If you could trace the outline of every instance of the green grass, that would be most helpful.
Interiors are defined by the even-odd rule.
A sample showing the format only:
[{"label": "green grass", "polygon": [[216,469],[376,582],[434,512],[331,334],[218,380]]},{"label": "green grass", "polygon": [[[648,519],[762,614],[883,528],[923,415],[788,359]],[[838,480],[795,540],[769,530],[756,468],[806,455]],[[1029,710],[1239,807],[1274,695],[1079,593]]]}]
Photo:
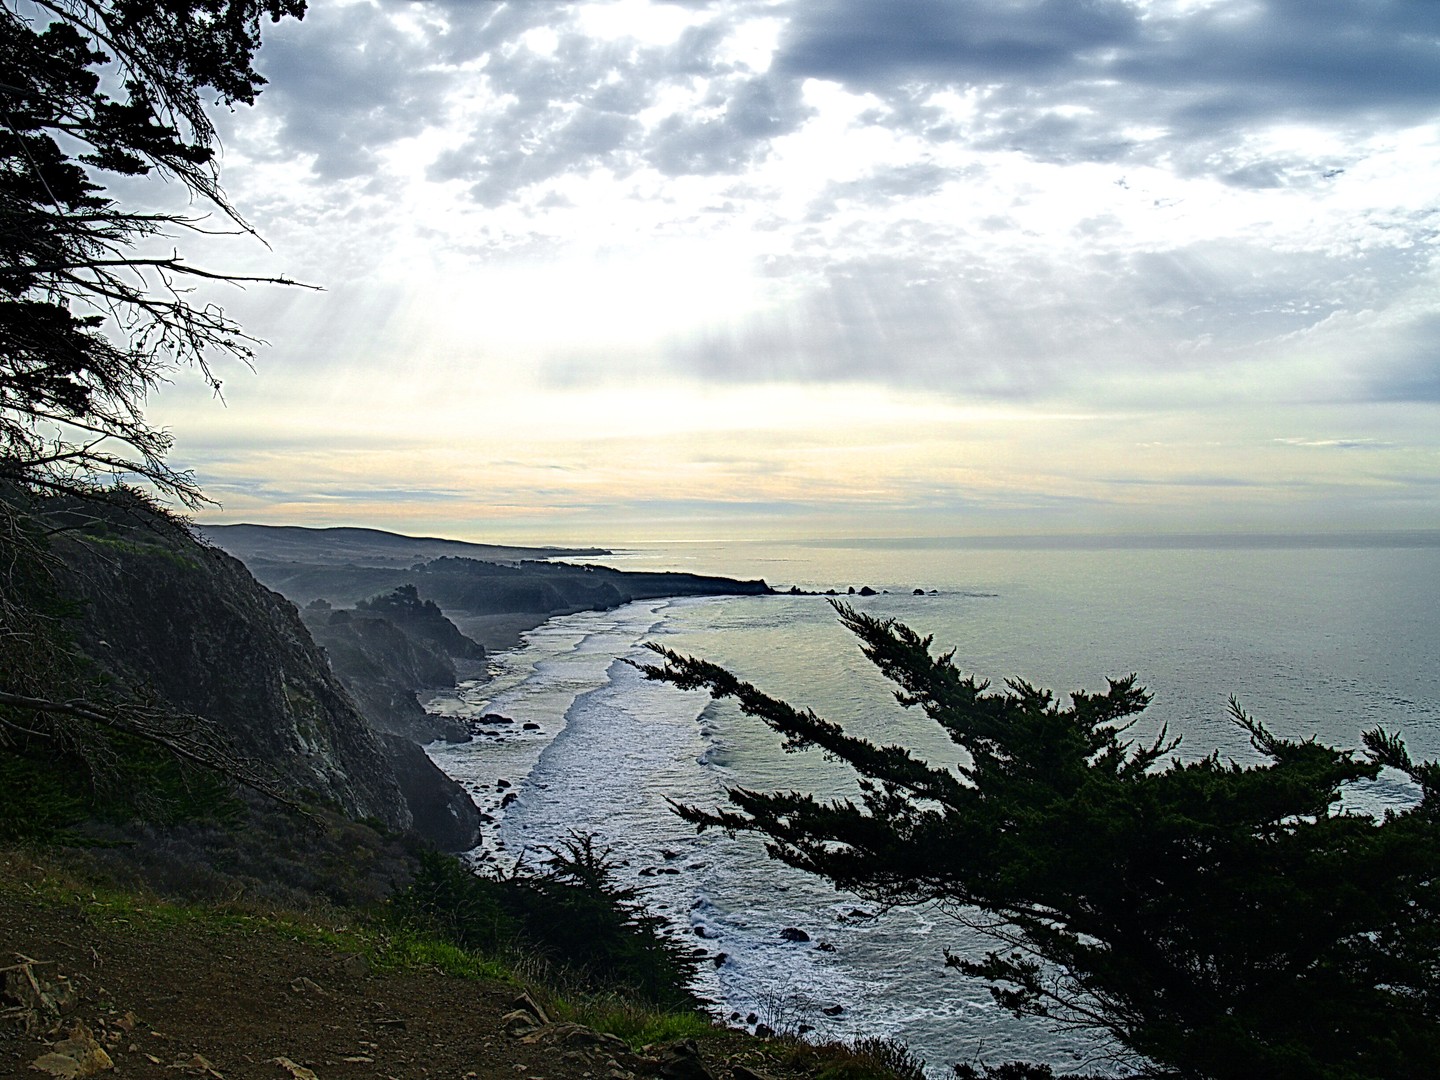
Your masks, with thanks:
[{"label": "green grass", "polygon": [[[160,898],[135,889],[118,888],[87,881],[64,869],[42,864],[17,851],[0,861],[0,903],[8,893],[24,892],[30,899],[68,907],[90,924],[102,926],[124,925],[141,931],[181,931],[191,935],[251,936],[265,933],[310,946],[365,956],[377,971],[435,970],[452,977],[527,985],[508,958],[489,956],[457,946],[436,935],[415,928],[398,926],[383,917],[342,909],[330,910],[325,917],[261,906],[247,900],[216,903],[184,903]],[[712,1034],[714,1029],[702,1013],[661,1011],[612,994],[594,996],[542,986],[530,987],[555,1018],[578,1023],[622,1038],[633,1047]]]},{"label": "green grass", "polygon": [[141,888],[112,886],[90,878],[83,862],[78,869],[69,857],[40,849],[0,850],[0,905],[12,897],[61,907],[93,925],[204,935],[247,937],[269,935],[337,953],[364,956],[376,971],[432,970],[460,979],[504,982],[529,991],[556,1021],[577,1023],[623,1040],[634,1050],[686,1039],[727,1041],[721,1044],[744,1051],[760,1069],[782,1076],[802,1075],[820,1080],[923,1080],[921,1064],[902,1043],[882,1039],[815,1045],[787,1035],[760,1041],[715,1024],[701,1011],[668,1010],[630,998],[623,991],[589,992],[574,982],[537,981],[535,957],[518,951],[497,957],[462,948],[422,928],[399,925],[382,913],[335,907],[302,912],[262,904],[248,897],[229,901],[194,903],[165,900]]},{"label": "green grass", "polygon": [[557,1000],[550,1003],[550,1008],[558,1019],[580,1024],[597,1031],[619,1037],[635,1049],[649,1045],[691,1038],[702,1038],[714,1034],[716,1029],[704,1014],[691,1011],[664,1011],[612,995],[601,997],[578,997],[572,1000]]},{"label": "green grass", "polygon": [[[366,914],[336,909],[324,920],[303,913],[259,907],[250,902],[182,903],[155,897],[139,891],[92,884],[48,869],[18,885],[9,864],[0,870],[0,896],[21,887],[31,898],[71,907],[82,918],[96,925],[126,925],[139,930],[182,930],[187,933],[246,936],[269,934],[302,944],[365,956],[378,971],[435,970],[456,978],[526,984],[508,960],[465,949],[432,934]],[[623,1039],[634,1047],[714,1034],[712,1023],[700,1012],[666,1011],[629,1000],[619,994],[591,995],[546,987],[531,987],[556,1019],[578,1023]],[[33,871],[39,867],[23,858]]]},{"label": "green grass", "polygon": [[[16,854],[7,858],[0,872],[0,899],[8,892],[24,891],[33,900],[72,907],[80,918],[99,926],[121,924],[144,930],[181,930],[193,934],[240,935],[271,934],[293,942],[364,956],[379,970],[434,969],[459,978],[516,981],[513,974],[503,963],[465,951],[432,935],[394,928],[364,914],[335,908],[331,918],[261,906],[245,901],[213,904],[174,902],[138,891],[87,883],[62,871],[40,867],[28,857]],[[20,882],[13,871],[18,868],[29,871]]]},{"label": "green grass", "polygon": [[159,543],[135,541],[102,534],[94,531],[89,531],[84,534],[85,542],[121,553],[139,557],[154,557],[163,559],[186,570],[197,570],[201,568],[199,562]]},{"label": "green grass", "polygon": [[365,953],[381,970],[402,970],[420,967],[432,968],[454,977],[469,979],[483,979],[515,983],[519,981],[512,970],[501,961],[465,950],[431,935],[409,931],[375,932]]}]

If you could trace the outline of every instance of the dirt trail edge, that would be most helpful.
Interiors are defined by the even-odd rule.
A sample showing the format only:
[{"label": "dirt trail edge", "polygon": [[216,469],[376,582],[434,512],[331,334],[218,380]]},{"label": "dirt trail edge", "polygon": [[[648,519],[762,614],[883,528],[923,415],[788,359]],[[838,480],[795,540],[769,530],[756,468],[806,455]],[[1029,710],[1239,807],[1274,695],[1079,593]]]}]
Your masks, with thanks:
[{"label": "dirt trail edge", "polygon": [[738,1060],[707,1067],[693,1042],[635,1055],[619,1040],[573,1024],[554,1023],[513,984],[455,978],[435,971],[378,972],[363,957],[288,938],[281,929],[237,919],[234,926],[156,925],[154,919],[130,920],[109,912],[96,918],[82,895],[69,902],[28,898],[12,887],[0,892],[0,961],[4,990],[0,1006],[0,1077],[107,1076],[177,1080],[186,1076],[249,1080],[344,1080],[352,1077],[481,1080],[623,1080],[644,1075],[690,1080],[733,1076]]}]

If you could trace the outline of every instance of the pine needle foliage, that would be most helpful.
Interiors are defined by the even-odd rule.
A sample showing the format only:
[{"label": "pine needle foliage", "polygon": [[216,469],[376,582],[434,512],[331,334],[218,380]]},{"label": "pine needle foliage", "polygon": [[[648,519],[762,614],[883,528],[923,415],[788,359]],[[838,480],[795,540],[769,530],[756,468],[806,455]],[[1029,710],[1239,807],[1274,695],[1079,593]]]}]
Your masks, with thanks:
[{"label": "pine needle foliage", "polygon": [[[211,108],[251,106],[265,81],[253,65],[264,25],[303,17],[306,0],[0,0],[0,754],[76,755],[97,779],[114,778],[104,759],[119,737],[162,747],[183,762],[224,773],[241,766],[213,740],[204,720],[98,686],[68,641],[67,616],[52,587],[58,563],[50,539],[75,529],[76,503],[124,513],[151,496],[192,509],[207,502],[192,473],[170,465],[171,435],[145,415],[149,396],[180,370],[193,370],[218,395],[218,364],[250,362],[259,343],[209,298],[218,285],[296,284],[283,277],[250,276],[192,264],[172,245],[178,237],[253,231],[226,197],[220,181]],[[157,213],[116,199],[110,190],[133,191],[144,180],[178,184],[199,213]],[[58,795],[45,821],[70,815]],[[36,775],[15,759],[4,768]],[[144,516],[156,521],[166,516],[152,505]]]},{"label": "pine needle foliage", "polygon": [[549,861],[537,870],[521,866],[509,875],[474,870],[453,857],[432,853],[423,854],[413,881],[392,900],[392,909],[401,922],[439,933],[463,948],[491,956],[518,951],[536,953],[555,971],[587,992],[619,992],[639,1002],[664,1009],[691,1010],[702,1004],[690,990],[699,969],[695,953],[676,937],[665,920],[646,909],[640,891],[617,883],[611,853],[588,834],[577,834],[545,852]]},{"label": "pine needle foliage", "polygon": [[[771,856],[882,905],[937,903],[999,944],[980,962],[946,954],[949,966],[988,981],[996,1001],[1016,1015],[1046,1018],[1061,1028],[1102,1030],[1148,1076],[1328,1080],[1440,1076],[1440,765],[1413,762],[1399,737],[1378,729],[1364,734],[1362,752],[1276,736],[1231,701],[1230,717],[1248,736],[1259,762],[1178,758],[1168,733],[1140,742],[1127,735],[1151,698],[1132,676],[1111,680],[1104,693],[1075,692],[1065,707],[1051,693],[1012,679],[1000,691],[958,669],[952,653],[932,654],[932,641],[897,622],[834,605],[869,660],[895,684],[898,704],[923,710],[964,753],[959,767],[936,768],[899,745],[877,746],[812,713],[769,696],[719,666],[652,645],[663,663],[640,666],[647,677],[729,699],[782,735],[786,750],[817,749],[851,766],[860,781],[858,798],[826,802],[802,792],[730,791],[728,809],[676,805],[677,814],[698,827],[759,834]],[[1347,811],[1340,802],[1347,787],[1377,777],[1384,766],[1401,771],[1420,791],[1415,806],[1379,816]]]},{"label": "pine needle foliage", "polygon": [[158,213],[127,207],[107,195],[106,186],[121,178],[153,177],[176,181],[234,230],[251,232],[220,187],[215,151],[217,137],[206,108],[252,104],[265,80],[252,67],[263,23],[304,16],[302,0],[0,0],[0,479],[40,492],[98,494],[112,478],[140,477],[162,495],[193,507],[204,500],[192,476],[169,466],[170,433],[147,423],[146,397],[179,368],[192,367],[218,392],[212,361],[228,358],[248,362],[258,341],[194,290],[202,284],[293,283],[284,278],[242,276],[189,263],[168,243],[177,235],[221,232],[202,216]]}]

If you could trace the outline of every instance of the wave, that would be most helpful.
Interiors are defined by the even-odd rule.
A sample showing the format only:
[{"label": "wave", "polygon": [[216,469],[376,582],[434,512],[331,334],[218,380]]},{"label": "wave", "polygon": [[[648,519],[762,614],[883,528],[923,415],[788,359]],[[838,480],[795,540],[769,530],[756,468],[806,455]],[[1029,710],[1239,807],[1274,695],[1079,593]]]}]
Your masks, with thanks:
[{"label": "wave", "polygon": [[[860,660],[827,609],[810,598],[699,598],[631,604],[618,610],[558,618],[531,632],[523,650],[495,658],[496,677],[461,694],[470,713],[499,712],[513,719],[492,737],[461,747],[431,747],[440,767],[465,784],[491,819],[475,861],[533,861],[574,832],[590,832],[611,849],[623,883],[641,888],[647,904],[709,955],[697,991],[720,1004],[719,1017],[833,1038],[880,1035],[902,1038],[937,1068],[972,1057],[983,1039],[985,1055],[1070,1060],[1079,1046],[995,1010],[984,988],[945,971],[943,949],[979,954],[983,944],[937,910],[878,911],[768,857],[756,838],[695,833],[672,812],[670,800],[705,806],[722,805],[728,787],[803,788],[841,795],[854,781],[815,755],[781,755],[776,737],[757,721],[740,716],[734,704],[647,680],[625,660],[649,659],[643,642],[655,640],[724,662],[787,694],[797,690],[846,723],[862,718],[880,696],[851,690]],[[809,940],[787,940],[791,927]]]}]

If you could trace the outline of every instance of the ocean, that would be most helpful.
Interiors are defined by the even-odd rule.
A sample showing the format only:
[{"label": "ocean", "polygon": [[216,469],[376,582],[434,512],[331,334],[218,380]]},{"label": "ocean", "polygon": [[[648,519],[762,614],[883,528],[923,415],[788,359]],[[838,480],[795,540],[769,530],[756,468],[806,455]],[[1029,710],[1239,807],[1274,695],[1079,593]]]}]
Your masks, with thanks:
[{"label": "ocean", "polygon": [[[749,682],[877,741],[901,743],[934,762],[954,761],[954,748],[924,716],[900,708],[820,595],[777,596],[657,600],[554,619],[527,635],[524,647],[492,657],[492,679],[433,702],[432,709],[471,715],[494,711],[514,721],[467,745],[430,747],[430,753],[496,819],[473,859],[513,864],[578,831],[595,833],[612,849],[624,880],[645,887],[648,903],[709,953],[701,987],[719,1017],[833,1038],[879,1035],[904,1040],[938,1077],[954,1062],[1025,1058],[1069,1070],[1103,1061],[1108,1048],[1097,1039],[1015,1019],[994,1005],[983,985],[943,968],[944,950],[978,957],[992,945],[938,909],[884,911],[768,859],[757,839],[694,832],[672,814],[670,800],[718,807],[728,787],[812,791],[831,798],[855,791],[850,774],[814,753],[783,754],[774,735],[730,705],[643,680],[624,659],[647,659],[650,641],[720,662]],[[954,652],[960,668],[1000,684],[1011,676],[1057,691],[1104,689],[1106,677],[1136,673],[1155,698],[1134,734],[1142,739],[1163,725],[1184,738],[1178,754],[1255,759],[1244,734],[1226,718],[1230,694],[1275,733],[1356,746],[1361,732],[1377,725],[1402,732],[1415,757],[1440,757],[1440,544],[1329,546],[1310,544],[1064,547],[868,541],[842,544],[683,544],[627,549],[597,561],[622,569],[668,569],[762,578],[777,588],[835,589],[862,611],[898,619]],[[1349,799],[1359,810],[1404,805],[1415,796],[1406,780],[1386,775]],[[783,938],[786,928],[803,930],[808,942]],[[876,596],[847,595],[868,585]]]}]

